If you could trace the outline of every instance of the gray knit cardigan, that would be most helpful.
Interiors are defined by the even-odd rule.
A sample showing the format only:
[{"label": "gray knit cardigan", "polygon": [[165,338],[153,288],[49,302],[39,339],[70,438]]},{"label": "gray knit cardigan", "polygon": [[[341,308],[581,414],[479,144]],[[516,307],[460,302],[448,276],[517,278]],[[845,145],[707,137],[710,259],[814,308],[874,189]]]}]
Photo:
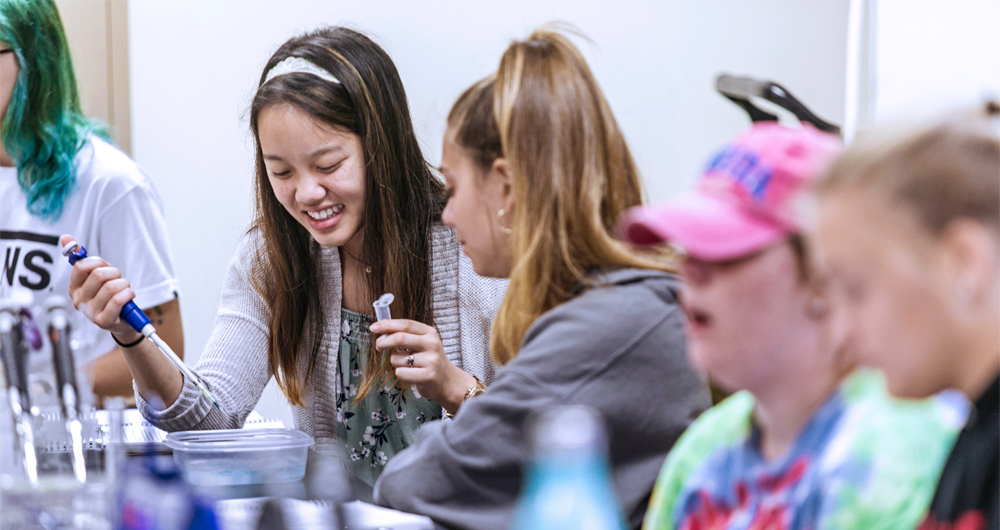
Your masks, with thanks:
[{"label": "gray knit cardigan", "polygon": [[[226,274],[215,325],[209,341],[195,369],[225,410],[218,411],[202,396],[192,381],[186,379],[179,398],[165,410],[156,410],[136,391],[137,406],[147,420],[166,431],[239,428],[256,405],[265,387],[273,375],[269,367],[268,354],[270,312],[260,295],[254,291],[249,280],[252,271],[247,256],[257,252],[262,242],[258,233],[253,231],[242,239]],[[507,288],[507,281],[484,278],[475,274],[470,260],[461,252],[453,230],[436,224],[431,233],[431,274],[432,314],[447,356],[458,367],[490,384],[493,380],[496,367],[491,359],[489,347],[490,327]],[[340,338],[342,289],[341,265],[337,248],[319,247],[317,251],[320,296],[325,328],[311,382],[304,399],[306,407],[293,407],[296,427],[313,436],[319,444],[336,442],[335,379]],[[305,371],[307,354],[302,353],[298,368]]]}]

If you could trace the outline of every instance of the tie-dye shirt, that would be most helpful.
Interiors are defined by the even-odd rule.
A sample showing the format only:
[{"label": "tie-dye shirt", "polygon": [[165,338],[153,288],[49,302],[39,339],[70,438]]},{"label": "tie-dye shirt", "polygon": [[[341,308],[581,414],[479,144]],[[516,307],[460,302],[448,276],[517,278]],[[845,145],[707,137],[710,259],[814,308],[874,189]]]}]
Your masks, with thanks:
[{"label": "tie-dye shirt", "polygon": [[879,374],[863,370],[854,374],[815,412],[784,456],[768,462],[760,452],[760,433],[752,421],[754,398],[745,392],[735,394],[701,416],[680,439],[670,453],[656,485],[644,523],[644,530],[729,530],[914,529],[925,514],[946,456],[967,413],[965,404],[947,396],[913,403],[890,399]]}]

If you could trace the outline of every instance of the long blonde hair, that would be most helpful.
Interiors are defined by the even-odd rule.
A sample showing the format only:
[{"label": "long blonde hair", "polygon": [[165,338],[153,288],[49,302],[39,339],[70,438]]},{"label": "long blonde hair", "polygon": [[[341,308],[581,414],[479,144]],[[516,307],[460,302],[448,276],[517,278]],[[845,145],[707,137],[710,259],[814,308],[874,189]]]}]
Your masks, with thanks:
[{"label": "long blonde hair", "polygon": [[492,329],[492,355],[502,365],[514,359],[526,331],[539,316],[571,298],[573,289],[595,268],[635,267],[671,271],[668,263],[654,256],[635,253],[629,245],[614,237],[616,221],[622,212],[643,202],[639,173],[610,107],[582,55],[566,36],[544,27],[532,33],[525,41],[514,41],[502,56],[493,87],[493,111],[504,157],[511,167],[514,200],[511,232],[513,261],[509,287]]}]

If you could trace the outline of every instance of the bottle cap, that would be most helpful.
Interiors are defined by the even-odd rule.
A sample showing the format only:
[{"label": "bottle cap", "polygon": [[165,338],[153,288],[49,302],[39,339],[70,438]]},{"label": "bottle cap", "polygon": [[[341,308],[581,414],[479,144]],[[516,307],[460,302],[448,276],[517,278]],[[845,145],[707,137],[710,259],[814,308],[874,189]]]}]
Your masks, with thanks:
[{"label": "bottle cap", "polygon": [[573,405],[575,406],[562,406],[542,412],[531,421],[530,431],[536,452],[554,452],[605,451],[607,444],[604,423],[599,413],[591,407]]}]

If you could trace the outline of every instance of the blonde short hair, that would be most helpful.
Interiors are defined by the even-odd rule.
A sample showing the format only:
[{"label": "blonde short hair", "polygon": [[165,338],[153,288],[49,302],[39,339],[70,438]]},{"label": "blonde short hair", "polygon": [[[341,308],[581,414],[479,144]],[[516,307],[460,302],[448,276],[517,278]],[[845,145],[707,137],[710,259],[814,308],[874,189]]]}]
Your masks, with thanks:
[{"label": "blonde short hair", "polygon": [[945,121],[901,133],[897,130],[879,130],[859,139],[831,167],[818,186],[818,195],[822,197],[844,191],[861,191],[886,204],[906,208],[929,234],[937,235],[956,219],[970,219],[1000,230],[1000,139],[995,128],[1000,104],[993,101],[982,108]]}]

